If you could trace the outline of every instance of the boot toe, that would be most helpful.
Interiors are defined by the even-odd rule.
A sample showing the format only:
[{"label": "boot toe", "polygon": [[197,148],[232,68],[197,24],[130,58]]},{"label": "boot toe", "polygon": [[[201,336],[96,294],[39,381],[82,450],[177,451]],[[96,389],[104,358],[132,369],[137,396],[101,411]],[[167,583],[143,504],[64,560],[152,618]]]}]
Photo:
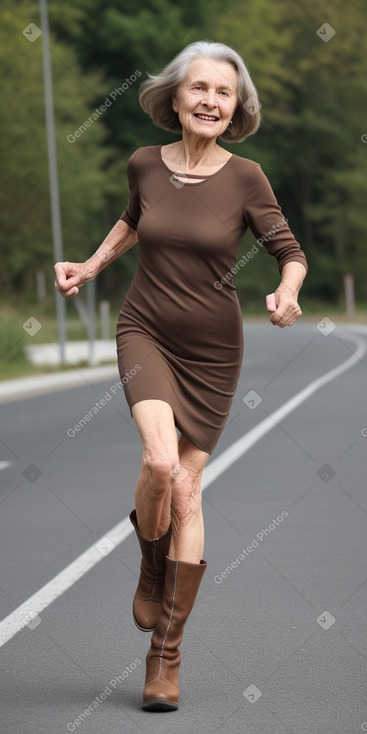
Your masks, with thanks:
[{"label": "boot toe", "polygon": [[153,631],[158,621],[161,611],[161,602],[149,600],[150,601],[145,601],[138,598],[134,598],[132,616],[135,624],[139,630],[149,632]]},{"label": "boot toe", "polygon": [[179,694],[177,680],[173,681],[159,676],[158,677],[145,684],[143,698],[143,708],[147,710],[163,711],[178,710],[178,698]]}]

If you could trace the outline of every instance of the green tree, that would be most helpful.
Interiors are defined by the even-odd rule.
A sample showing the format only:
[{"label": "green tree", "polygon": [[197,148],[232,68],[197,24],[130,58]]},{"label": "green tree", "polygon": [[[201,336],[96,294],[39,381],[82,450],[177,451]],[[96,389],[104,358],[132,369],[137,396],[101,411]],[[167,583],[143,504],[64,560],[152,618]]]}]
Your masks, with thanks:
[{"label": "green tree", "polygon": [[[302,292],[334,301],[342,301],[344,272],[349,271],[355,273],[358,297],[365,298],[367,294],[366,280],[367,268],[364,252],[367,224],[365,205],[367,190],[367,146],[362,144],[367,108],[367,82],[364,67],[365,12],[362,4],[352,4],[348,9],[341,0],[336,0],[325,14],[324,5],[315,0],[299,3],[284,0],[274,3],[270,0],[245,0],[230,7],[213,19],[214,37],[236,47],[245,59],[258,89],[262,107],[262,125],[256,136],[238,147],[240,154],[258,161],[268,176],[296,237],[308,256],[310,270]],[[257,256],[251,265],[237,275],[237,286],[246,294],[255,294],[257,285],[268,285],[269,262]]]},{"label": "green tree", "polygon": [[343,293],[343,274],[348,271],[355,274],[357,295],[361,300],[367,297],[366,277],[367,265],[364,255],[367,232],[367,218],[365,212],[365,203],[367,195],[367,150],[362,141],[367,115],[367,81],[365,71],[365,12],[363,6],[357,3],[347,8],[341,0],[335,0],[328,14],[328,27],[325,23],[325,14],[315,0],[308,0],[306,13],[299,5],[287,22],[298,51],[296,60],[294,50],[289,49],[285,62],[293,67],[292,87],[296,106],[300,111],[292,131],[293,167],[292,178],[300,217],[303,236],[306,240],[311,267],[315,272],[308,286],[311,293],[320,293],[342,303]]},{"label": "green tree", "polygon": [[[33,2],[18,2],[13,10],[3,9],[0,33],[2,56],[1,177],[2,181],[0,216],[2,269],[0,277],[3,292],[20,292],[31,295],[35,288],[35,270],[46,269],[53,284],[53,260],[43,82],[41,36],[32,42],[22,33],[30,22],[40,25],[37,7]],[[97,93],[103,95],[103,85],[99,74],[82,72],[71,49],[52,39],[51,44],[57,145],[65,259],[83,260],[98,246],[106,228],[106,197],[117,184],[116,177],[108,182],[104,168],[111,152],[104,144],[106,133],[100,119],[95,120],[77,139],[73,134],[94,112],[91,102]],[[127,186],[120,182],[121,191],[127,195]]]},{"label": "green tree", "polygon": [[[242,53],[257,87],[262,107],[262,124],[258,133],[243,143],[230,146],[231,151],[259,162],[271,183],[293,231],[308,256],[310,268],[302,293],[336,302],[342,295],[342,276],[347,269],[355,274],[359,299],[367,296],[367,267],[364,250],[367,222],[365,214],[367,147],[363,142],[367,103],[364,52],[364,10],[360,2],[346,8],[341,0],[335,0],[326,13],[330,28],[324,36],[325,8],[315,0],[304,0],[295,4],[289,0],[229,0],[225,7],[217,0],[136,0],[133,6],[125,0],[112,0],[107,6],[100,0],[81,0],[74,6],[54,0],[49,3],[51,29],[58,39],[52,41],[56,116],[66,258],[81,259],[93,251],[123,209],[127,200],[126,161],[136,147],[173,141],[178,137],[156,128],[138,105],[138,87],[148,72],[156,72],[188,43],[204,38],[225,42]],[[2,31],[5,99],[3,129],[9,144],[3,148],[3,182],[2,231],[8,233],[3,276],[19,288],[34,281],[32,271],[44,258],[51,262],[49,212],[40,41],[30,44],[22,35],[22,28],[32,21],[39,23],[37,7],[28,0],[13,3],[14,12],[5,11]],[[236,280],[243,302],[258,301],[279,279],[273,261],[262,252],[237,274]],[[101,291],[118,294],[136,268],[137,248],[133,248],[111,268],[105,269],[98,280]],[[99,119],[73,143],[67,143],[67,135],[77,129],[113,90],[125,84],[125,88]],[[249,232],[240,250],[245,253],[254,240]]]}]

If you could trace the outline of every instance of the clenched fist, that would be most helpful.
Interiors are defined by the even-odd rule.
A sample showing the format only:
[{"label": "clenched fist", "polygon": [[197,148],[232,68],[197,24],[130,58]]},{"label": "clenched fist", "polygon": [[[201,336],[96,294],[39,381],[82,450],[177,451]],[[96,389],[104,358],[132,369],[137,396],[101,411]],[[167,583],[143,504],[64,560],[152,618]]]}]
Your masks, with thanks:
[{"label": "clenched fist", "polygon": [[266,295],[266,306],[268,311],[272,312],[272,316],[270,318],[271,323],[282,328],[293,324],[302,313],[301,309],[298,303],[296,295],[289,289],[283,286],[278,289],[274,293]]},{"label": "clenched fist", "polygon": [[87,262],[83,263],[72,263],[67,261],[65,262],[59,262],[54,265],[54,269],[56,274],[55,286],[57,291],[65,298],[70,298],[78,294],[80,289],[88,281],[93,280],[96,274],[92,271],[90,266]]}]

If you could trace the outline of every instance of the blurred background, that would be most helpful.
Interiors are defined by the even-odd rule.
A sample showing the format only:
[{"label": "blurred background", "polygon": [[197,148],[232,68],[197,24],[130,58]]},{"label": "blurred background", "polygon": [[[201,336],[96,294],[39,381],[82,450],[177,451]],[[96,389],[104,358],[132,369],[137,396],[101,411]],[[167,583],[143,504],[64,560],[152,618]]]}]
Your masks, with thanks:
[{"label": "blurred background", "polygon": [[[367,261],[365,256],[367,233],[367,129],[366,8],[362,2],[306,0],[225,0],[133,0],[61,2],[50,0],[48,10],[64,261],[84,261],[94,252],[125,208],[128,197],[126,159],[140,146],[170,142],[178,138],[156,127],[138,104],[138,86],[148,73],[157,72],[188,43],[206,38],[232,45],[244,58],[258,91],[262,109],[262,124],[257,134],[240,144],[222,145],[236,154],[259,162],[269,179],[291,228],[309,260],[309,273],[299,297],[305,319],[322,317],[367,322]],[[54,259],[49,183],[40,10],[38,2],[23,0],[1,5],[1,125],[0,284],[0,380],[55,369],[31,363],[28,345],[58,343],[54,286]],[[113,339],[116,319],[136,268],[138,249],[134,248],[99,274],[92,296],[96,312],[95,337]],[[279,277],[275,259],[269,257],[264,249],[234,276],[244,316],[266,318],[265,295],[277,288]],[[84,288],[77,300],[65,302],[68,341],[88,339]],[[248,231],[239,254],[249,251],[256,238]]]}]

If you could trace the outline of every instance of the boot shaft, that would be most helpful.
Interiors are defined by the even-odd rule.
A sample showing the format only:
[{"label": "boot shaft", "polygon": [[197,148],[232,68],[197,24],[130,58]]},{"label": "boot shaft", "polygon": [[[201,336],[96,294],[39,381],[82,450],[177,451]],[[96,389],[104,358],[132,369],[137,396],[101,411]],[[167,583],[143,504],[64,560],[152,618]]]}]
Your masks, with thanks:
[{"label": "boot shaft", "polygon": [[166,711],[176,710],[178,706],[179,692],[178,675],[181,658],[179,647],[183,636],[184,626],[191,611],[204,573],[207,565],[203,560],[198,564],[171,560],[167,555],[166,560],[166,572],[161,614],[152,635],[151,646],[146,658],[146,676],[143,700],[143,708],[147,710]]},{"label": "boot shaft", "polygon": [[147,540],[142,537],[138,525],[136,513],[134,509],[130,514],[130,520],[134,527],[140,547],[142,555],[140,567],[139,583],[133,601],[133,618],[136,625],[139,629],[147,631],[153,631],[161,612],[161,602],[163,594],[165,571],[165,558],[170,546],[172,529],[171,524],[164,536],[153,540]]},{"label": "boot shaft", "polygon": [[162,612],[152,635],[152,647],[156,648],[163,648],[168,654],[170,650],[176,651],[181,642],[185,623],[192,610],[207,564],[204,560],[197,564],[180,561],[173,561],[166,555],[166,570],[164,590],[162,602]]}]

